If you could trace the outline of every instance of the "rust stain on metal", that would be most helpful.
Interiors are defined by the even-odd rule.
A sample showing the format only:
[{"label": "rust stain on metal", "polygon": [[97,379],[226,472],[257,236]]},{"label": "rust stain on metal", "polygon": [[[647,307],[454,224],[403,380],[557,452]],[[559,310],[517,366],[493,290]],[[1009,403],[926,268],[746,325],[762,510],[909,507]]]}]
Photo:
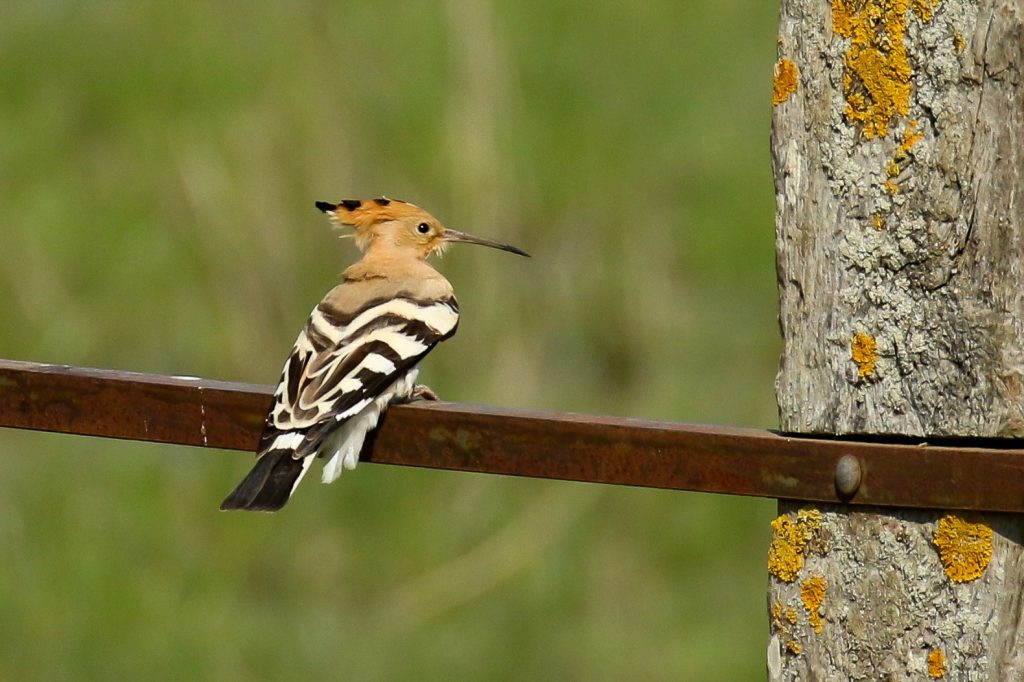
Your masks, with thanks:
[{"label": "rust stain on metal", "polygon": [[267,387],[190,378],[179,378],[136,373],[6,361],[0,361],[0,426],[137,440],[249,450],[255,449],[265,413],[271,402],[271,389]]},{"label": "rust stain on metal", "polygon": [[[562,413],[512,410],[443,403],[392,406],[363,453],[364,461],[419,467],[836,503],[835,463],[844,453],[855,457],[871,476],[871,486],[860,486],[854,504],[867,505],[1024,512],[1024,499],[1016,483],[1024,477],[1024,448],[956,447],[788,436],[760,430]],[[0,360],[0,426],[106,437],[254,451],[272,395],[272,387]]]},{"label": "rust stain on metal", "polygon": [[476,433],[463,428],[453,430],[442,427],[438,427],[431,430],[429,435],[431,439],[439,443],[449,443],[456,446],[461,450],[467,452],[474,450],[480,445],[480,436]]}]

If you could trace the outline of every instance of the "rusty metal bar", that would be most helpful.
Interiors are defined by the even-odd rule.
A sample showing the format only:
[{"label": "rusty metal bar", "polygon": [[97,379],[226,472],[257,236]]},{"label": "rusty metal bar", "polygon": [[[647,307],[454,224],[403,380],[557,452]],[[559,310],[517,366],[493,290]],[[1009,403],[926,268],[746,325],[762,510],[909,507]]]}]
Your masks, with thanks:
[{"label": "rusty metal bar", "polygon": [[[364,461],[430,468],[813,501],[886,506],[1024,512],[1024,449],[943,446],[792,437],[761,430],[534,411],[519,411],[444,403],[391,407],[363,457]],[[0,360],[0,426],[6,427],[253,451],[273,390],[266,386]],[[840,498],[835,470],[842,459],[845,483],[855,491]]]}]

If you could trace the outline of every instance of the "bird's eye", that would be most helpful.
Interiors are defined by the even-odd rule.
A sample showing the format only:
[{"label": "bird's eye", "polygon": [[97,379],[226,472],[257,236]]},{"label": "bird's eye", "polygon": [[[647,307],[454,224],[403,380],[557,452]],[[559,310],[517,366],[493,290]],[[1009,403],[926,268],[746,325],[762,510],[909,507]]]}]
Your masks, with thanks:
[{"label": "bird's eye", "polygon": [[430,227],[427,223],[423,222],[424,223],[419,223],[416,229],[421,234],[426,234],[430,231]]}]

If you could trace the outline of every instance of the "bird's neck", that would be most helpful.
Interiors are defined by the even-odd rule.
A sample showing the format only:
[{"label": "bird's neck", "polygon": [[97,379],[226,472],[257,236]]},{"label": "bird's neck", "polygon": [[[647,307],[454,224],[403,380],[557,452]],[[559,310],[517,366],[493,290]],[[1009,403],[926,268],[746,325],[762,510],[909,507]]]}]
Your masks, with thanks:
[{"label": "bird's neck", "polygon": [[422,279],[431,279],[442,276],[413,250],[392,247],[382,248],[371,244],[361,259],[346,270],[344,275],[347,280],[379,278],[395,281]]}]

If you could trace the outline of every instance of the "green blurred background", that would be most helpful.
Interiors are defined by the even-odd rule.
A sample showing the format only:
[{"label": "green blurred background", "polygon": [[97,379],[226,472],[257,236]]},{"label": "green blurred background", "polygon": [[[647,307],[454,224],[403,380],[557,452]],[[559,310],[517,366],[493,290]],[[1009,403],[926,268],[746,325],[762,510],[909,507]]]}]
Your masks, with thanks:
[{"label": "green blurred background", "polygon": [[[473,247],[453,248],[439,266],[453,281],[463,309],[460,332],[425,361],[421,378],[451,401],[765,427],[776,425],[773,378],[779,352],[773,262],[773,197],[768,140],[777,7],[752,1],[608,3],[485,2],[85,3],[5,2],[0,20],[0,357],[271,384],[310,309],[356,256],[350,241],[337,241],[312,201],[387,195],[420,203],[452,227],[513,242],[535,255],[528,261]],[[0,679],[294,680],[322,679],[764,679],[766,558],[771,501],[365,465],[329,488],[309,481],[281,515],[222,514],[216,505],[252,464],[243,454],[2,430],[0,440]]]}]

